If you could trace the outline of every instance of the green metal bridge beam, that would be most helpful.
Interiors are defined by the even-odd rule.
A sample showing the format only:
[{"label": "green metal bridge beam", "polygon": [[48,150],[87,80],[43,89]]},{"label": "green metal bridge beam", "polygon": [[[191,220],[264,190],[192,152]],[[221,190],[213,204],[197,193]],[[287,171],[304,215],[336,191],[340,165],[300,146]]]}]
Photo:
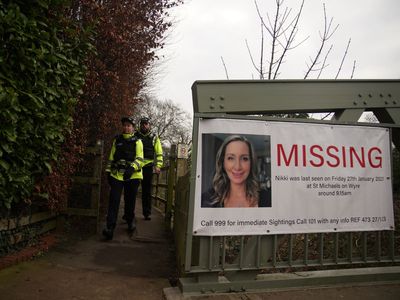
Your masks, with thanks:
[{"label": "green metal bridge beam", "polygon": [[192,87],[194,113],[226,113],[253,114],[303,112],[328,112],[346,109],[359,109],[370,110],[380,108],[400,108],[400,80],[247,80],[243,81],[231,80],[223,81],[196,81]]},{"label": "green metal bridge beam", "polygon": [[392,80],[245,80],[197,81],[192,85],[192,89],[194,113],[223,115],[230,114],[269,114],[302,112],[315,113],[334,112],[333,121],[357,123],[363,111],[372,111],[381,123],[394,124],[392,135],[394,144],[400,149],[400,80],[390,79]]},{"label": "green metal bridge beam", "polygon": [[333,120],[343,122],[354,122],[354,120],[358,121],[364,111],[364,109],[343,109],[345,110],[336,111],[333,117]]}]

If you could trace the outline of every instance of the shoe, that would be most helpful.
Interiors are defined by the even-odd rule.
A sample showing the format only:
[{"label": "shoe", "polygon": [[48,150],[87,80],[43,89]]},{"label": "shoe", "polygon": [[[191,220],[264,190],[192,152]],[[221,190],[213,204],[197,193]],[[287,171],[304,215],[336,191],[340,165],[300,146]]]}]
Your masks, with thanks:
[{"label": "shoe", "polygon": [[136,227],[136,223],[134,219],[131,223],[128,223],[128,231],[131,232],[135,231]]},{"label": "shoe", "polygon": [[113,230],[106,228],[104,229],[103,229],[102,233],[106,240],[112,240],[113,238]]},{"label": "shoe", "polygon": [[151,217],[149,216],[144,216],[144,220],[148,220],[147,221],[151,220]]}]

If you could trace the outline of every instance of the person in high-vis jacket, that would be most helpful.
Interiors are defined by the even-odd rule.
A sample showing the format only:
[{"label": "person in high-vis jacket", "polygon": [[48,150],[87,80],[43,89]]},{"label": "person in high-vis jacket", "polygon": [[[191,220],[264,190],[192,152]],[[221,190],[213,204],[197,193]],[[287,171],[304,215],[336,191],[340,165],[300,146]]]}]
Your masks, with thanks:
[{"label": "person in high-vis jacket", "polygon": [[148,117],[142,117],[140,120],[139,129],[135,135],[137,138],[141,139],[143,143],[144,153],[143,175],[142,186],[142,203],[143,215],[146,220],[151,220],[151,194],[152,178],[153,172],[159,175],[163,162],[163,153],[162,146],[160,140],[158,136],[151,132],[150,125],[150,121]]},{"label": "person in high-vis jacket", "polygon": [[106,227],[103,231],[104,237],[108,240],[112,239],[117,220],[122,191],[124,191],[125,211],[125,219],[128,225],[128,229],[131,233],[136,227],[134,214],[135,208],[136,196],[140,182],[143,178],[142,174],[143,158],[143,143],[134,135],[135,123],[133,117],[123,117],[121,120],[123,130],[121,134],[116,136],[113,141],[106,170],[110,187],[109,203],[106,221]]}]

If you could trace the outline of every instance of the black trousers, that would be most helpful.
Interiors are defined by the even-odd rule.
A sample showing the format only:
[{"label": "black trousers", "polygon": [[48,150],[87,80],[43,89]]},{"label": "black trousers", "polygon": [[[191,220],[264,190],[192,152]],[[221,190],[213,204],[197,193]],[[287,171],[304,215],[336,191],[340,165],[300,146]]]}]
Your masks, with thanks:
[{"label": "black trousers", "polygon": [[125,211],[125,217],[128,224],[132,222],[134,218],[135,205],[136,201],[136,197],[140,181],[139,179],[134,179],[127,181],[121,181],[116,179],[112,177],[110,183],[110,189],[109,203],[106,221],[107,225],[107,228],[113,230],[116,226],[122,191],[124,191]]},{"label": "black trousers", "polygon": [[151,215],[151,206],[152,208],[151,195],[152,180],[153,172],[153,167],[151,164],[150,166],[146,166],[142,168],[143,175],[142,186],[142,202],[143,214],[145,217]]}]

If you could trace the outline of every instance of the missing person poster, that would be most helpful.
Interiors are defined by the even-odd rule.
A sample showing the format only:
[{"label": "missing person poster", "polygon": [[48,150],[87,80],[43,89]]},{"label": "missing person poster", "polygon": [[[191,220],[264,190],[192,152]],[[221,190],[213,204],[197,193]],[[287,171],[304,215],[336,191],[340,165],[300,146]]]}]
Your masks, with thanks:
[{"label": "missing person poster", "polygon": [[391,161],[391,146],[389,130],[385,128],[339,125],[227,119],[201,119],[199,125],[197,156],[193,231],[193,235],[245,235],[326,232],[382,230],[394,230]]}]

